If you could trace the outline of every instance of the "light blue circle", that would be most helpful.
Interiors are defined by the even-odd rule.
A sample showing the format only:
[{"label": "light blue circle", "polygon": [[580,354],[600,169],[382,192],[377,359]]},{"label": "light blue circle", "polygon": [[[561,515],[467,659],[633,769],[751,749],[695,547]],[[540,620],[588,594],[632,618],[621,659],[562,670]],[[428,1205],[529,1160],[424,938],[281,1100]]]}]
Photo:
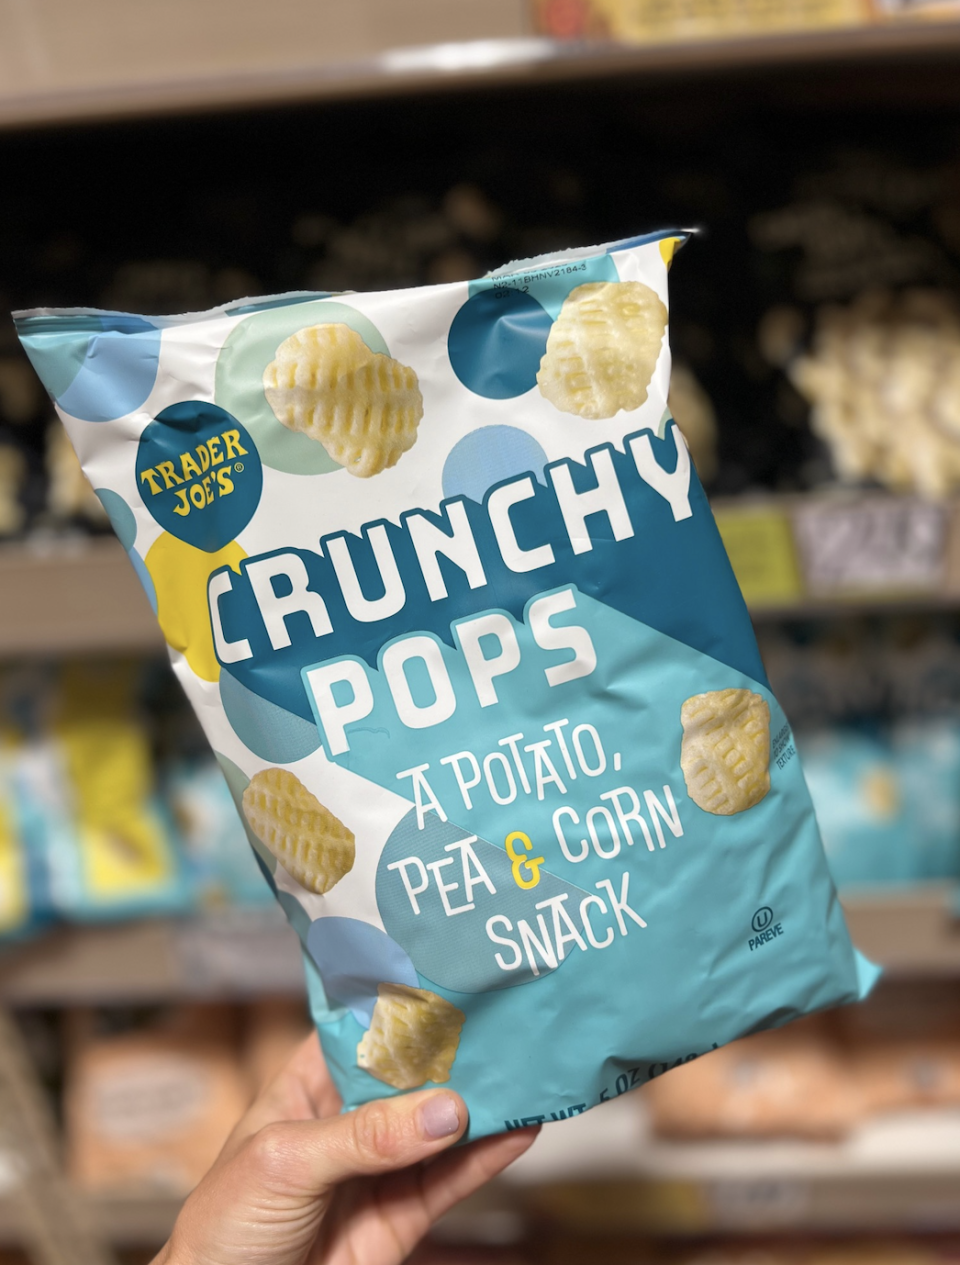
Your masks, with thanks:
[{"label": "light blue circle", "polygon": [[218,356],[216,371],[215,396],[217,404],[242,420],[252,436],[264,466],[300,476],[338,471],[340,466],[319,442],[307,435],[290,430],[279,422],[265,396],[263,374],[268,364],[275,359],[279,345],[298,330],[320,324],[343,324],[359,334],[371,352],[389,355],[389,350],[380,332],[364,314],[347,304],[326,299],[314,300],[313,296],[295,296],[292,302],[283,301],[278,305],[258,303],[254,314],[238,322],[227,338]]},{"label": "light blue circle", "polygon": [[526,393],[534,387],[552,323],[551,317],[535,298],[519,289],[495,287],[481,290],[467,300],[454,317],[448,336],[448,354],[453,371],[467,389],[482,397],[492,399],[510,399]]},{"label": "light blue circle", "polygon": [[418,975],[408,954],[383,931],[361,920],[343,917],[326,917],[313,921],[306,936],[307,949],[320,973],[325,992],[329,998],[346,1006],[364,1027],[369,1027],[381,982],[419,987]]},{"label": "light blue circle", "polygon": [[137,531],[136,519],[133,512],[121,496],[109,489],[102,488],[94,490],[109,518],[113,529],[124,549],[129,552],[134,547]]},{"label": "light blue circle", "polygon": [[62,409],[71,416],[91,422],[103,422],[122,417],[140,407],[152,391],[158,372],[161,332],[153,323],[143,317],[100,313],[76,318],[53,335],[31,335],[28,326],[24,338],[24,345],[40,376]]},{"label": "light blue circle", "polygon": [[221,701],[228,721],[236,734],[248,749],[261,758],[279,764],[293,763],[308,756],[322,745],[316,725],[284,709],[250,690],[227,671],[221,670],[219,686]]},{"label": "light blue circle", "polygon": [[135,549],[129,547],[127,554],[143,587],[154,614],[158,614],[158,602],[153,579],[142,559]]},{"label": "light blue circle", "polygon": [[545,482],[543,472],[548,458],[540,445],[528,432],[513,426],[498,424],[478,428],[465,436],[454,445],[443,466],[442,486],[445,499],[461,495],[480,503],[489,489],[504,480],[529,471],[541,482]]}]

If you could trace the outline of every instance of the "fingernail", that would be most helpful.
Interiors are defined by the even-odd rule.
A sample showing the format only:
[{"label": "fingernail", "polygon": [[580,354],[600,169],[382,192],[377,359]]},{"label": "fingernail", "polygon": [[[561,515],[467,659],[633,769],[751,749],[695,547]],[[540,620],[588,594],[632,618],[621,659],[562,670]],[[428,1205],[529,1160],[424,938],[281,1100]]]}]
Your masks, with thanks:
[{"label": "fingernail", "polygon": [[420,1119],[421,1131],[426,1139],[436,1139],[447,1137],[457,1132],[460,1126],[460,1120],[457,1101],[452,1095],[444,1093],[433,1096],[424,1102],[420,1109]]}]

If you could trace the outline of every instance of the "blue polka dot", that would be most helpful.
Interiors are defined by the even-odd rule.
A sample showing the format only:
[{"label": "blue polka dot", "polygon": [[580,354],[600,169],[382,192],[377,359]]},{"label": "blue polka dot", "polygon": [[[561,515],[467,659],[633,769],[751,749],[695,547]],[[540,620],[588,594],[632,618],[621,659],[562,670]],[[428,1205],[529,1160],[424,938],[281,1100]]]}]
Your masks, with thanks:
[{"label": "blue polka dot", "polygon": [[158,605],[156,592],[153,580],[142,559],[135,549],[128,547],[127,554],[146,593],[154,614],[158,613]]},{"label": "blue polka dot", "polygon": [[123,498],[109,489],[102,488],[94,490],[109,518],[114,531],[124,549],[129,551],[134,547],[137,531],[137,526],[134,514]]},{"label": "blue polka dot", "polygon": [[442,475],[443,495],[447,498],[461,495],[481,503],[487,490],[501,481],[526,472],[532,473],[540,482],[544,482],[543,471],[547,460],[545,452],[537,441],[525,431],[515,427],[499,424],[479,428],[466,435],[453,447],[444,464]]},{"label": "blue polka dot", "polygon": [[161,338],[160,330],[146,318],[116,314],[92,315],[72,321],[60,334],[31,335],[28,327],[23,337],[24,346],[41,379],[62,409],[73,417],[92,422],[103,422],[121,417],[140,407],[152,391],[157,376]]},{"label": "blue polka dot", "polygon": [[482,290],[470,297],[455,316],[448,335],[448,352],[451,366],[463,385],[476,394],[488,399],[510,399],[526,393],[534,387],[552,322],[550,316],[536,299],[521,290],[493,288]]},{"label": "blue polka dot", "polygon": [[259,696],[241,683],[227,671],[221,671],[219,688],[221,700],[227,718],[235,733],[248,748],[262,759],[281,764],[288,764],[304,758],[320,748],[320,737],[316,725]]},{"label": "blue polka dot", "polygon": [[369,1026],[380,983],[390,983],[418,987],[419,980],[411,959],[401,947],[381,930],[361,920],[341,917],[325,917],[312,922],[306,937],[307,948],[319,971],[327,997],[348,1007],[363,1026]]}]

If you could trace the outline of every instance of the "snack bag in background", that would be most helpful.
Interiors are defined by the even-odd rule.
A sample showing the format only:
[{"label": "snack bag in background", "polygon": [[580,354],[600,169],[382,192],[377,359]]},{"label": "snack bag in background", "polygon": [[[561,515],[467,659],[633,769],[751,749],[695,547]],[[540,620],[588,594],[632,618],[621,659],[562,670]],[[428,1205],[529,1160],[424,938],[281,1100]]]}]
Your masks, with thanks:
[{"label": "snack bag in background", "polygon": [[960,876],[960,724],[953,719],[929,717],[922,720],[901,720],[889,726],[844,726],[802,733],[799,748],[834,881],[842,891],[884,885],[906,886]]},{"label": "snack bag in background", "polygon": [[123,662],[68,664],[50,676],[44,700],[36,703],[41,718],[17,764],[21,795],[37,808],[36,848],[42,852],[53,907],[62,917],[82,921],[147,914],[184,912],[192,900],[171,824],[155,792],[150,748],[144,724],[136,708],[138,670],[134,664]]},{"label": "snack bag in background", "polygon": [[249,1101],[250,1085],[237,1052],[234,1016],[225,1008],[182,1006],[139,1028],[118,1032],[98,1032],[95,1014],[80,1011],[71,1016],[72,1029],[64,1098],[68,1169],[79,1188],[90,1191],[157,1190],[186,1194],[208,1170]]},{"label": "snack bag in background", "polygon": [[30,776],[42,706],[40,699],[45,693],[49,674],[43,667],[12,665],[0,670],[0,942],[15,942],[46,927],[54,916],[46,843],[48,815],[46,800],[38,794]]},{"label": "snack bag in background", "polygon": [[181,679],[231,785],[251,840],[304,944],[314,1017],[345,1105],[431,1084],[449,1084],[467,1099],[471,1137],[580,1113],[740,1035],[863,995],[875,974],[852,950],[786,720],[769,689],[748,616],[683,440],[666,407],[671,365],[666,336],[668,267],[683,234],[669,232],[515,264],[479,281],[373,294],[296,294],[229,305],[201,315],[156,318],[89,311],[19,313],[18,331],[149,594]]},{"label": "snack bag in background", "polygon": [[18,938],[30,930],[34,915],[31,899],[29,869],[14,775],[15,753],[13,741],[0,724],[0,940]]},{"label": "snack bag in background", "polygon": [[192,891],[198,904],[204,907],[231,905],[246,906],[273,904],[273,898],[254,853],[246,846],[244,834],[230,791],[216,762],[208,757],[180,760],[165,769],[162,777],[164,797],[173,815]]},{"label": "snack bag in background", "polygon": [[819,1017],[783,1031],[764,1032],[718,1050],[653,1083],[646,1098],[654,1130],[662,1136],[677,1138],[731,1137],[799,1137],[821,1139],[843,1137],[860,1119],[861,1109],[856,1085],[841,1049]]},{"label": "snack bag in background", "polygon": [[905,884],[916,880],[916,854],[911,838],[912,824],[901,772],[885,737],[871,727],[859,728],[850,726],[803,733],[799,746],[806,776],[817,815],[833,879],[842,890],[883,884]]}]

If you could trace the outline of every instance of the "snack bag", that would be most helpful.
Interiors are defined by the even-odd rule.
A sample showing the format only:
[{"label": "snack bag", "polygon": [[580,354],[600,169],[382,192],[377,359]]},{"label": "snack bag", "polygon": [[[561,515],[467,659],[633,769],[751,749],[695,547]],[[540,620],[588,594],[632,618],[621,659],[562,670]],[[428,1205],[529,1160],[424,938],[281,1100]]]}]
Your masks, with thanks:
[{"label": "snack bag", "polygon": [[208,756],[202,759],[180,759],[164,770],[163,788],[176,825],[196,903],[202,908],[230,905],[253,906],[274,903],[251,848],[244,846],[243,827],[238,819],[231,793],[215,761]]},{"label": "snack bag", "polygon": [[33,917],[29,876],[29,862],[25,851],[13,772],[13,755],[0,729],[0,941],[21,936],[31,929]]},{"label": "snack bag", "polygon": [[135,706],[137,671],[131,662],[113,661],[66,665],[50,677],[48,697],[36,699],[34,706],[43,714],[43,727],[32,734],[18,763],[18,779],[24,799],[35,807],[38,820],[34,839],[47,873],[51,901],[58,915],[77,921],[97,921],[141,915],[183,913],[193,905],[171,822],[156,794],[147,732]]},{"label": "snack bag", "polygon": [[181,679],[229,781],[252,843],[305,947],[314,1018],[345,1105],[424,1086],[448,1083],[467,1099],[471,1137],[580,1113],[738,1036],[862,995],[874,976],[851,947],[785,717],[770,692],[746,610],[682,437],[665,406],[671,369],[666,339],[668,266],[684,235],[669,232],[515,264],[479,281],[373,294],[296,294],[229,305],[201,315],[155,318],[89,311],[19,313],[18,331],[150,596]]}]

